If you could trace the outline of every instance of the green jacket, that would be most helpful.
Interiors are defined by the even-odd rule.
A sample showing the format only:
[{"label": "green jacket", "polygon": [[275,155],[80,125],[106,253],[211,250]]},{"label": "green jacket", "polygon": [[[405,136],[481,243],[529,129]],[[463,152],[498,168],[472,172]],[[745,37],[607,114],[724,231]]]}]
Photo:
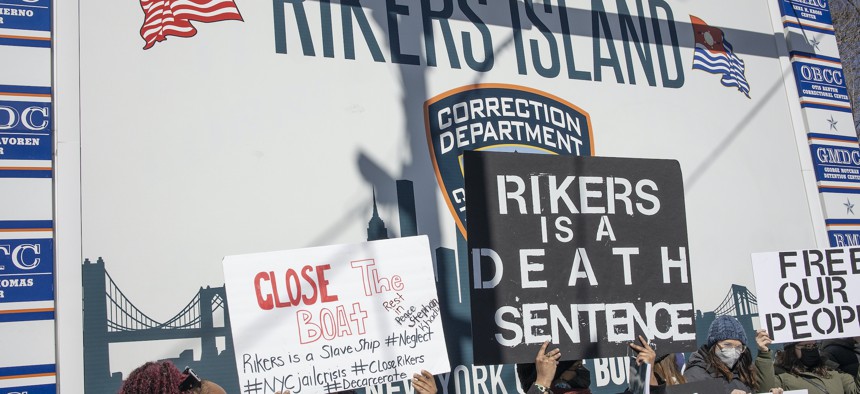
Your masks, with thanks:
[{"label": "green jacket", "polygon": [[[856,376],[852,376],[838,371],[832,370],[829,378],[823,378],[811,373],[804,373],[796,375],[789,372],[771,373],[774,369],[773,362],[769,352],[760,352],[755,361],[757,368],[760,372],[764,372],[760,378],[763,384],[759,387],[781,387],[785,390],[800,390],[807,389],[809,394],[860,394],[860,373]],[[769,376],[773,376],[774,382],[767,381]],[[770,374],[762,370],[769,368]]]}]

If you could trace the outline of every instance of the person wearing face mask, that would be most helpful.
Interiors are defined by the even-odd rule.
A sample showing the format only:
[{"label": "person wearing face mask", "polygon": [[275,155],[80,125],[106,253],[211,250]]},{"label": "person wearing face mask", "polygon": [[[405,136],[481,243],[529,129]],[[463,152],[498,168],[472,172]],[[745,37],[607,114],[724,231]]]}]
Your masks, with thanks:
[{"label": "person wearing face mask", "polygon": [[773,367],[767,347],[772,341],[762,329],[758,331],[756,337],[756,344],[760,351],[758,358],[762,358],[761,363],[757,359],[754,365],[750,350],[747,346],[747,336],[739,321],[732,316],[718,316],[710,326],[706,342],[698,351],[692,354],[688,361],[683,375],[687,382],[694,382],[706,380],[722,381],[726,394],[737,394],[756,393],[775,389]]},{"label": "person wearing face mask", "polygon": [[838,364],[838,369],[843,372],[854,376],[860,368],[860,337],[849,337],[847,338],[842,338],[823,340],[821,343],[821,353],[828,359]]},{"label": "person wearing face mask", "polygon": [[776,378],[776,383],[786,390],[808,390],[808,394],[860,394],[860,373],[852,375],[833,369],[826,359],[821,355],[818,342],[812,341],[804,341],[785,344],[783,351],[778,354],[775,365],[777,371]]}]

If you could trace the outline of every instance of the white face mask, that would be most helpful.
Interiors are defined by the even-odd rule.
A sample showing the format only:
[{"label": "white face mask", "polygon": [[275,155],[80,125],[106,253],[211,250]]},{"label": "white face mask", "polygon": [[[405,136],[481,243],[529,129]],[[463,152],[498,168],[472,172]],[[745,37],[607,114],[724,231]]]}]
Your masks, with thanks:
[{"label": "white face mask", "polygon": [[730,369],[734,367],[735,363],[737,362],[741,355],[740,349],[734,348],[725,348],[719,350],[716,354],[719,359]]}]

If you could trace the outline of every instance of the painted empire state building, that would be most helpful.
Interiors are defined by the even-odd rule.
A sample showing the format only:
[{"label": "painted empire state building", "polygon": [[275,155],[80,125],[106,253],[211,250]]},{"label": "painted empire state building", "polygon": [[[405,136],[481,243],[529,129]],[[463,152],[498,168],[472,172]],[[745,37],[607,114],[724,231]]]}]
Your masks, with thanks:
[{"label": "painted empire state building", "polygon": [[388,231],[383,220],[380,217],[378,213],[376,198],[374,189],[373,196],[373,211],[372,216],[368,223],[367,232],[367,240],[370,241],[388,239]]}]

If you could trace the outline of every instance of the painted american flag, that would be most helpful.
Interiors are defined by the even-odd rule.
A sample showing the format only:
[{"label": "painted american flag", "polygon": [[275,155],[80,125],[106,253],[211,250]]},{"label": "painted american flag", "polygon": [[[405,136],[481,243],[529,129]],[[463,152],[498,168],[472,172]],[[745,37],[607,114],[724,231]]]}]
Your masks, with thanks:
[{"label": "painted american flag", "polygon": [[143,50],[151,48],[158,42],[164,41],[170,35],[181,37],[191,37],[196,35],[197,31],[190,21],[197,21],[207,23],[228,20],[243,20],[234,0],[140,0],[141,6],[144,12],[144,22],[139,33],[146,43]]},{"label": "painted american flag", "polygon": [[716,74],[722,74],[721,82],[724,86],[735,87],[749,98],[750,88],[745,76],[745,63],[735,53],[731,44],[726,39],[722,30],[708,25],[700,18],[690,15],[692,25],[694,32],[695,48],[693,68]]}]

